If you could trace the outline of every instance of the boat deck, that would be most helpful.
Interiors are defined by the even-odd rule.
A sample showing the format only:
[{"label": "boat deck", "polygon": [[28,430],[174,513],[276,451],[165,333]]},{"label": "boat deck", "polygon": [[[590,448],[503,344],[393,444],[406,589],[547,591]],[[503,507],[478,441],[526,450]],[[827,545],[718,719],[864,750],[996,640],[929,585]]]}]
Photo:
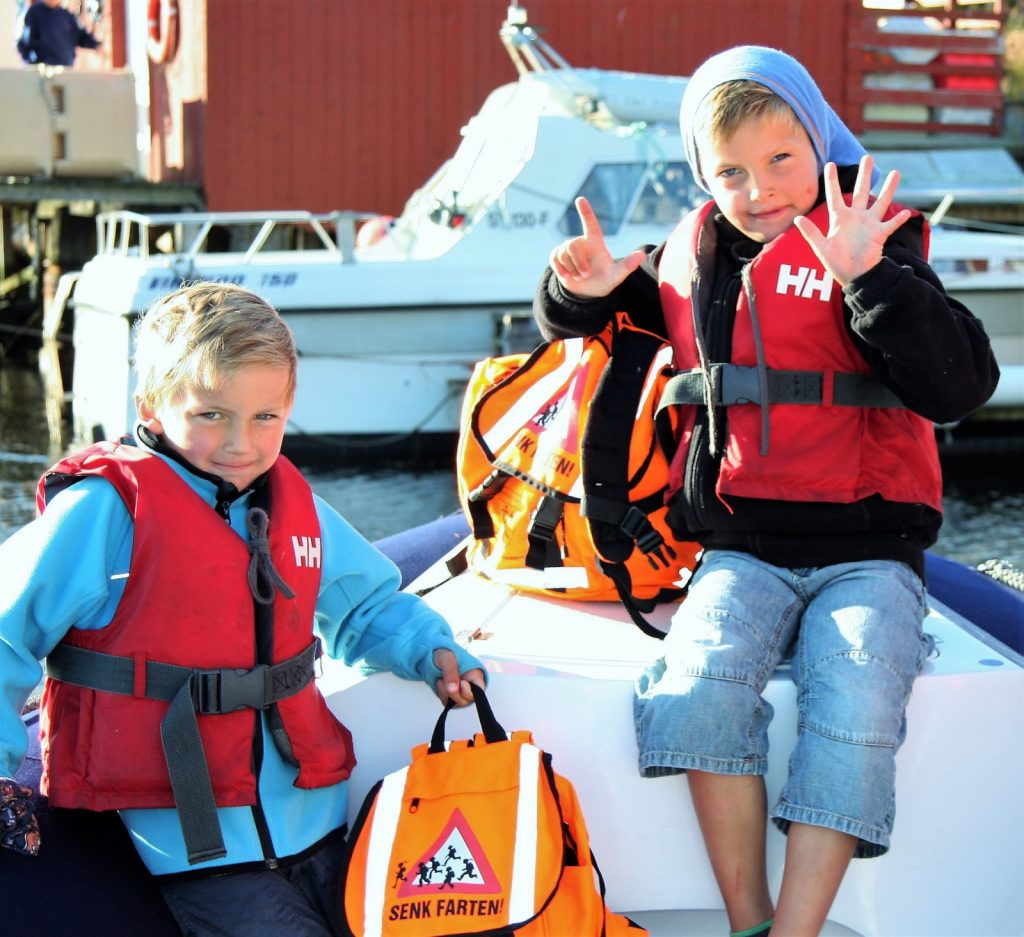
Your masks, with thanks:
[{"label": "boat deck", "polygon": [[[684,776],[642,780],[637,772],[631,706],[633,677],[660,646],[635,628],[619,605],[531,598],[467,574],[442,584],[426,597],[490,669],[489,699],[505,729],[529,728],[559,770],[576,785],[612,907],[656,924],[654,934],[670,934],[685,919],[685,933],[724,933],[721,903],[704,851]],[[1024,815],[1018,808],[1024,749],[1016,727],[1024,704],[1024,660],[935,600],[925,628],[935,636],[938,650],[916,685],[908,713],[909,737],[898,756],[898,817],[892,850],[880,859],[854,861],[832,909],[829,932],[871,935],[1010,935],[1024,917],[1024,896],[1020,888],[1019,844],[1024,840]],[[332,707],[358,738],[376,740],[372,749],[364,743],[352,781],[350,808],[354,817],[368,788],[383,775],[407,762],[410,748],[428,739],[437,715],[420,686],[383,673],[366,678],[328,662],[320,684]],[[795,736],[795,688],[784,666],[772,678],[764,695],[777,712],[770,731],[769,799],[779,793]],[[778,889],[786,838],[772,827],[768,850],[771,885]],[[451,737],[469,736],[477,728],[471,712],[459,711],[448,718]],[[651,618],[665,626],[672,607],[661,606]],[[964,857],[970,856],[971,874],[965,876]]]}]

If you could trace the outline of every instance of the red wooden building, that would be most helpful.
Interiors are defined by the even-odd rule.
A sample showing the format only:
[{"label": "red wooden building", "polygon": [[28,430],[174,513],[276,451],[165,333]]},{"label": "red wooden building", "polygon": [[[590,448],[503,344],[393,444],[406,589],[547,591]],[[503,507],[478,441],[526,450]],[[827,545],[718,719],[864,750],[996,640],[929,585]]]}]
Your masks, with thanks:
[{"label": "red wooden building", "polygon": [[[199,182],[212,210],[303,209],[320,211],[341,208],[397,213],[407,197],[456,149],[459,131],[495,86],[515,80],[515,71],[497,35],[508,8],[504,0],[150,0],[150,12],[170,38],[167,61],[149,63],[151,145],[149,177],[154,181]],[[917,135],[996,137],[1001,133],[1001,3],[930,3],[925,11],[865,10],[861,0],[523,0],[532,24],[573,65],[667,74],[689,74],[708,54],[738,43],[759,43],[785,49],[805,63],[837,110],[857,133],[907,129]],[[126,62],[125,0],[111,0],[111,57],[114,66]],[[926,14],[933,18],[931,34],[903,31],[897,20],[920,20]],[[903,79],[873,87],[865,76],[895,70]],[[959,127],[958,115],[979,110],[989,119]]]}]

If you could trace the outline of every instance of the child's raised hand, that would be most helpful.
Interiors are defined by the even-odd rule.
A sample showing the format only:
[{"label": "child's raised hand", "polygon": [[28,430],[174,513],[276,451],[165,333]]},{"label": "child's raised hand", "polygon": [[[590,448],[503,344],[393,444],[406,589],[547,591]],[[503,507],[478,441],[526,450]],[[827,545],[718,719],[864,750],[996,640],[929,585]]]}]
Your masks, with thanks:
[{"label": "child's raised hand", "polygon": [[483,689],[486,685],[483,671],[478,668],[470,669],[463,674],[459,673],[457,656],[448,648],[436,648],[433,654],[433,662],[441,671],[442,675],[436,685],[437,693],[443,704],[450,700],[457,706],[464,706],[474,701],[469,683],[475,683]]},{"label": "child's raised hand", "polygon": [[582,223],[583,233],[558,245],[550,254],[549,263],[564,289],[580,297],[599,298],[607,295],[644,261],[645,255],[643,251],[635,251],[618,261],[614,260],[608,250],[600,224],[588,200],[583,197],[577,197],[575,204]]},{"label": "child's raised hand", "polygon": [[825,196],[829,214],[828,232],[823,234],[814,223],[802,216],[795,218],[794,223],[831,276],[842,286],[874,267],[881,259],[884,242],[912,215],[906,208],[887,221],[882,220],[891,203],[901,176],[895,169],[889,173],[876,200],[869,204],[873,159],[867,153],[860,161],[858,174],[850,204],[844,200],[839,184],[836,164],[829,162],[824,169]]}]

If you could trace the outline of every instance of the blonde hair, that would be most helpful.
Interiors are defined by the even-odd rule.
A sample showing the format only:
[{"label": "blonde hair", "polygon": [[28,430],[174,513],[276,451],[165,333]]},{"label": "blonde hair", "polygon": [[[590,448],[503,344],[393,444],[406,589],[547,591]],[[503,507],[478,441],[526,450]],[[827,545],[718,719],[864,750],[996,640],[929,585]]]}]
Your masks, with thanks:
[{"label": "blonde hair", "polygon": [[278,312],[265,300],[250,291],[236,285],[216,282],[194,282],[158,299],[137,323],[134,330],[135,367],[138,377],[135,396],[152,407],[172,400],[179,392],[191,387],[212,390],[244,366],[278,366],[290,369],[289,396],[295,395],[297,355],[291,331]]},{"label": "blonde hair", "polygon": [[772,116],[792,121],[797,127],[803,127],[797,115],[789,104],[765,85],[749,80],[735,80],[722,83],[713,89],[699,106],[695,121],[694,134],[698,138],[717,144],[729,139],[743,123],[751,119]]}]

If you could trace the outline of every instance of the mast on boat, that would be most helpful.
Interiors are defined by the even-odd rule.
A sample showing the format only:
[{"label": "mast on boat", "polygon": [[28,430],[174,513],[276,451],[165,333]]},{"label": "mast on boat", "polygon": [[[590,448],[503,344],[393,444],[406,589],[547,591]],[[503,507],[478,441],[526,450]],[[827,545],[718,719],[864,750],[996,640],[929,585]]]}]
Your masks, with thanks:
[{"label": "mast on boat", "polygon": [[557,70],[571,70],[572,66],[540,36],[537,30],[529,24],[527,10],[514,1],[508,8],[505,20],[499,32],[501,40],[509,54],[519,74],[542,73]]}]

